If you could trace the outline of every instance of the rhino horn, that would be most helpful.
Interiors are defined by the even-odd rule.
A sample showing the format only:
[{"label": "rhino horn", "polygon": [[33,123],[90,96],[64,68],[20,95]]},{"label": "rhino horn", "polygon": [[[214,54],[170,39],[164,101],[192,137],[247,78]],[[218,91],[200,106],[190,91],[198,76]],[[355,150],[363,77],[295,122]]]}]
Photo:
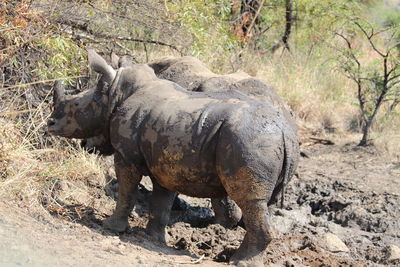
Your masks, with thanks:
[{"label": "rhino horn", "polygon": [[104,77],[106,82],[110,84],[114,79],[116,75],[116,71],[109,65],[107,63],[103,58],[92,49],[88,49],[88,57],[89,63],[92,69],[98,73],[102,74]]},{"label": "rhino horn", "polygon": [[64,100],[65,92],[64,94],[65,90],[64,87],[61,81],[59,80],[58,79],[55,83],[54,87],[53,96],[53,103],[56,103],[58,101],[62,101],[63,98]]}]

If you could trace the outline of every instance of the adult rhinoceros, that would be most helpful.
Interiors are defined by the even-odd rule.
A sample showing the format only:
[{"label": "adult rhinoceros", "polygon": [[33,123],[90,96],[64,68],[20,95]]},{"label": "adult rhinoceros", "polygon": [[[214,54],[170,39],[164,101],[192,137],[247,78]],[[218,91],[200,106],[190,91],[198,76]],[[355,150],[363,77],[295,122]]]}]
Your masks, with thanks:
[{"label": "adult rhinoceros", "polygon": [[[234,263],[255,266],[263,266],[262,253],[272,239],[268,208],[268,204],[275,199],[283,185],[289,181],[297,165],[299,153],[295,134],[285,118],[270,104],[254,100],[236,91],[202,93],[187,91],[175,83],[157,78],[153,70],[147,65],[133,65],[119,69],[117,73],[94,53],[89,52],[89,62],[93,69],[103,75],[95,89],[75,96],[65,96],[61,88],[57,88],[54,95],[54,110],[48,123],[49,132],[54,134],[71,138],[88,138],[101,134],[109,137],[115,152],[114,158],[116,173],[119,185],[117,206],[112,216],[105,221],[105,225],[117,231],[126,229],[135,190],[143,175],[150,176],[154,185],[149,222],[146,231],[161,241],[165,241],[165,227],[167,223],[172,202],[177,192],[191,196],[218,198],[228,195],[237,203],[242,210],[247,232],[241,245],[231,259]],[[123,93],[131,89],[132,95],[124,100]]]},{"label": "adult rhinoceros", "polygon": [[[176,83],[190,91],[207,92],[226,91],[232,89],[237,90],[257,100],[268,102],[280,111],[294,131],[298,131],[294,116],[291,112],[289,107],[285,104],[276,92],[274,88],[270,86],[262,80],[250,76],[243,72],[238,72],[222,75],[217,74],[208,69],[205,64],[196,58],[188,56],[182,57],[166,57],[158,59],[148,64],[154,71],[158,78],[165,79]],[[235,226],[241,217],[241,211],[228,197],[221,199],[211,199],[213,209],[215,213],[214,223],[218,223],[227,227]],[[88,151],[95,151],[103,155],[109,155],[114,152],[110,140],[103,135],[99,135],[85,140],[82,143]],[[120,58],[113,54],[111,66],[115,69],[133,64],[131,56],[124,56]],[[133,93],[129,88],[125,88],[121,100],[125,99]]]}]

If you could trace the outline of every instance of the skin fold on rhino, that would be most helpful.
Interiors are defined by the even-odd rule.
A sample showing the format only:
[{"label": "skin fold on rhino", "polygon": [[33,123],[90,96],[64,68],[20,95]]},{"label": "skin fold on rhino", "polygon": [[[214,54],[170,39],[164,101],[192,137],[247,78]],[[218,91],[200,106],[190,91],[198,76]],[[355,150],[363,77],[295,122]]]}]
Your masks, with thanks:
[{"label": "skin fold on rhino", "polygon": [[[247,232],[242,243],[230,260],[236,264],[244,266],[263,266],[262,255],[273,236],[269,220],[268,205],[273,202],[280,190],[290,179],[296,169],[299,156],[299,150],[296,134],[285,117],[270,104],[254,100],[235,90],[208,93],[187,91],[175,83],[157,78],[153,70],[148,65],[133,65],[120,68],[117,72],[108,66],[104,60],[92,50],[89,53],[89,61],[93,69],[103,75],[95,89],[73,96],[65,96],[61,87],[57,84],[54,94],[54,110],[48,123],[48,129],[52,134],[73,138],[88,138],[102,134],[110,139],[115,152],[114,159],[117,178],[119,184],[117,205],[113,215],[104,222],[107,227],[116,230],[125,230],[128,225],[128,217],[132,209],[135,190],[142,177],[147,175],[152,179],[154,188],[150,206],[150,214],[147,232],[161,241],[165,241],[165,228],[176,192],[196,197],[222,198],[228,196],[235,201],[242,210]],[[124,100],[123,95],[128,90],[134,93]]]}]

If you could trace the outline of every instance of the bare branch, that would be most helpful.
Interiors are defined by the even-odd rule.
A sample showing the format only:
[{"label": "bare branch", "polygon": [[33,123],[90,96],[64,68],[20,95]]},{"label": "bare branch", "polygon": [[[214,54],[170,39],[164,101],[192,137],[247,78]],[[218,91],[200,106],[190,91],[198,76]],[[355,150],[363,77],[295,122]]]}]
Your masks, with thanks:
[{"label": "bare branch", "polygon": [[259,16],[261,9],[265,1],[266,0],[262,0],[257,10],[249,27],[246,32],[246,34],[244,38],[246,39],[254,26],[258,16]]},{"label": "bare branch", "polygon": [[[400,84],[400,79],[396,81],[395,81],[391,83],[390,84],[391,81],[388,82],[388,87],[391,88],[395,87],[397,84]],[[397,79],[398,77],[399,79],[400,75],[397,75]]]},{"label": "bare branch", "polygon": [[398,47],[399,45],[400,47],[400,42],[398,42],[396,43],[390,47],[388,49],[389,54],[393,48],[394,49]]},{"label": "bare branch", "polygon": [[361,66],[361,64],[355,55],[353,51],[354,51],[354,50],[349,39],[347,37],[340,33],[336,32],[335,31],[335,35],[336,35],[342,38],[346,43],[349,50],[350,54],[352,58],[356,63],[358,67],[358,70]]},{"label": "bare branch", "polygon": [[375,44],[372,40],[372,39],[376,34],[374,32],[373,27],[371,34],[368,34],[364,28],[364,27],[360,25],[357,21],[354,21],[355,25],[360,29],[367,38],[370,44],[374,51],[378,53],[381,57],[385,57],[389,56],[386,54],[386,55],[379,50],[378,49]]}]

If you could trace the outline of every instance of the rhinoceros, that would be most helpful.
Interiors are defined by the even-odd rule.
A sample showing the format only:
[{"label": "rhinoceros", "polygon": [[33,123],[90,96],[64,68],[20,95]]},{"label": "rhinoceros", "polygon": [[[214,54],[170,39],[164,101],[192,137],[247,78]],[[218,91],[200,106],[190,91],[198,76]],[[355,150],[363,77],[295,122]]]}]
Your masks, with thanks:
[{"label": "rhinoceros", "polygon": [[[230,260],[237,265],[263,266],[262,255],[273,236],[269,218],[268,205],[274,201],[282,188],[290,179],[296,168],[299,156],[299,148],[295,133],[284,116],[270,104],[252,99],[234,90],[222,92],[191,92],[170,81],[159,79],[148,65],[136,64],[120,68],[117,72],[95,53],[89,51],[89,62],[92,68],[102,75],[95,89],[73,96],[65,96],[62,87],[57,87],[54,93],[54,109],[48,122],[48,129],[51,134],[72,138],[88,138],[102,134],[110,139],[114,152],[114,161],[119,187],[118,191],[119,195],[114,213],[103,223],[109,228],[120,232],[127,228],[129,215],[132,207],[135,189],[143,176],[150,176],[154,185],[149,221],[146,230],[156,239],[165,242],[165,229],[172,203],[177,193],[198,197],[220,198],[228,196],[235,201],[242,210],[247,232],[242,243]],[[125,100],[123,95],[128,90],[134,92]]]},{"label": "rhinoceros", "polygon": [[[285,104],[277,93],[275,89],[262,80],[257,78],[252,77],[246,73],[241,71],[229,74],[219,75],[209,70],[203,62],[194,57],[186,56],[182,57],[165,57],[154,61],[148,64],[154,71],[157,77],[175,82],[184,88],[190,91],[208,92],[223,91],[234,89],[239,91],[249,96],[258,100],[267,102],[271,104],[280,111],[290,124],[293,129],[297,132],[297,125],[295,120],[295,116],[291,109]],[[129,62],[122,57],[119,61],[129,65]]]},{"label": "rhinoceros", "polygon": [[[254,78],[243,72],[238,72],[222,75],[218,75],[207,68],[205,64],[196,58],[188,56],[182,57],[165,57],[154,61],[148,64],[154,71],[157,77],[175,82],[184,88],[190,91],[207,92],[222,91],[226,91],[230,89],[235,89],[253,98],[270,103],[280,111],[286,118],[292,128],[297,132],[297,126],[294,117],[289,107],[287,107],[273,88],[260,79]],[[218,223],[229,228],[235,226],[241,218],[241,212],[237,205],[227,197],[222,199],[211,199],[212,205],[215,214],[214,223]],[[100,154],[105,155],[111,155],[114,151],[109,139],[101,135],[83,140],[82,145],[89,151],[95,151]],[[111,66],[116,69],[132,64],[132,58],[129,56],[118,57],[113,53],[112,58]],[[125,99],[133,93],[126,87],[122,99]]]},{"label": "rhinoceros", "polygon": [[[166,57],[158,60],[149,65],[156,70],[158,74],[162,77],[168,76],[172,81],[176,81],[186,86],[200,85],[200,82],[205,80],[206,78],[218,76],[207,69],[202,62],[195,58],[186,56],[187,57]],[[211,203],[215,215],[212,223],[220,224],[228,228],[231,228],[237,225],[241,219],[242,214],[240,208],[228,197],[222,198],[212,198]],[[95,152],[102,155],[112,155],[114,152],[109,136],[101,134],[90,138],[82,140],[81,144],[88,152]],[[132,58],[126,55],[120,58],[113,54],[111,64],[108,68],[110,69],[111,66],[115,69],[128,66],[132,64]],[[121,95],[120,100],[123,101],[133,93],[132,88],[125,88]],[[234,76],[238,79],[242,77],[247,77],[247,74],[237,73]],[[181,75],[177,75],[179,71],[181,71]],[[95,53],[93,50],[89,53]],[[106,64],[104,60],[102,64]]]}]

